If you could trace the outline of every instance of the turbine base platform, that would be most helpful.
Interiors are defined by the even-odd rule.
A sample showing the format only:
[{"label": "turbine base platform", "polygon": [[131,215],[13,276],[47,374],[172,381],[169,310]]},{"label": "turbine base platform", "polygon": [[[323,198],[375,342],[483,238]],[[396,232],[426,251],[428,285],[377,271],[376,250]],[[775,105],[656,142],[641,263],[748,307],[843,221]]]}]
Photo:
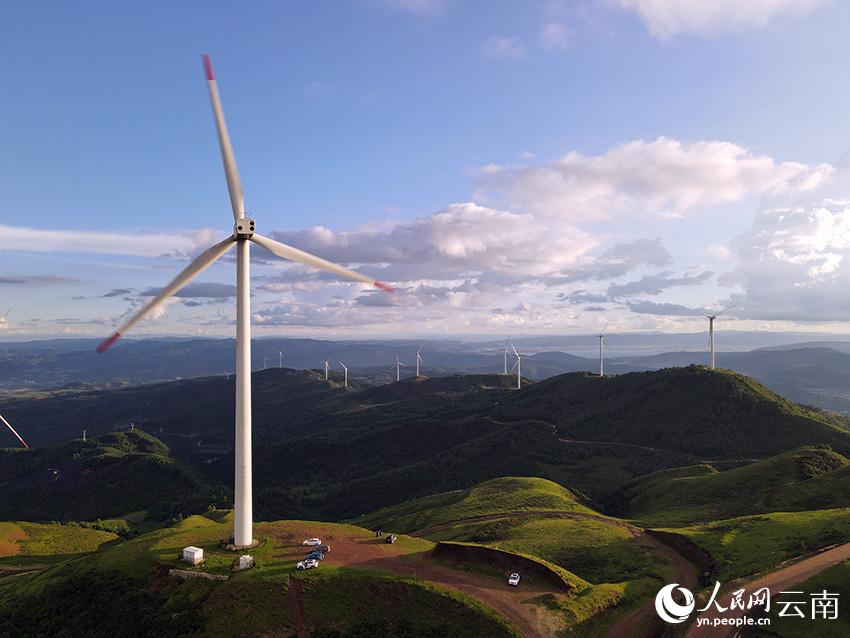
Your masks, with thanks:
[{"label": "turbine base platform", "polygon": [[253,538],[251,544],[247,545],[237,545],[233,544],[232,539],[228,539],[221,542],[221,548],[226,551],[231,551],[235,552],[239,551],[243,551],[247,549],[252,549],[260,545],[261,541]]}]

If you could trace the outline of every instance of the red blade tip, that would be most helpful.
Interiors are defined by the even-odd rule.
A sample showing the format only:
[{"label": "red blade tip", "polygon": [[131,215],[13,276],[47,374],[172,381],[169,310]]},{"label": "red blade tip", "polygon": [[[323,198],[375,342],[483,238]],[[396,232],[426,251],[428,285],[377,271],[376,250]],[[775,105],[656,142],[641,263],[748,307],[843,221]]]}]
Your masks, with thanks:
[{"label": "red blade tip", "polygon": [[114,334],[97,346],[96,350],[100,353],[104,352],[116,342],[121,336],[119,332],[115,332]]},{"label": "red blade tip", "polygon": [[203,54],[202,56],[205,73],[207,81],[214,81],[214,77],[210,58],[208,54]]},{"label": "red blade tip", "polygon": [[379,281],[375,281],[374,286],[379,289],[392,294],[395,290],[395,288],[388,284]]}]

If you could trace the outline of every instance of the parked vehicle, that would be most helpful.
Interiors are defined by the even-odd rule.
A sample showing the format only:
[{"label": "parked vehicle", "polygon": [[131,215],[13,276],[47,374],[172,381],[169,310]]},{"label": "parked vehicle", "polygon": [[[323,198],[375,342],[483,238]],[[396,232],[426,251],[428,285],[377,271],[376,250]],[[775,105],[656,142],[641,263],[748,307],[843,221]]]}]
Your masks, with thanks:
[{"label": "parked vehicle", "polygon": [[320,552],[327,553],[330,551],[330,546],[326,544],[316,546],[315,550]]},{"label": "parked vehicle", "polygon": [[302,544],[302,545],[306,546],[310,546],[314,547],[318,546],[322,544],[321,540],[317,538],[309,538],[311,539],[304,540]]},{"label": "parked vehicle", "polygon": [[508,584],[512,586],[518,586],[518,585],[520,581],[520,574],[516,573],[512,573],[509,577],[508,580]]},{"label": "parked vehicle", "polygon": [[389,534],[386,538],[385,542],[391,544],[396,542],[397,540],[397,536],[393,534]]},{"label": "parked vehicle", "polygon": [[314,568],[318,567],[318,561],[314,559],[306,559],[297,563],[297,569],[301,570],[305,570]]},{"label": "parked vehicle", "polygon": [[324,559],[324,554],[321,552],[317,551],[313,551],[307,555],[306,559],[320,561]]}]

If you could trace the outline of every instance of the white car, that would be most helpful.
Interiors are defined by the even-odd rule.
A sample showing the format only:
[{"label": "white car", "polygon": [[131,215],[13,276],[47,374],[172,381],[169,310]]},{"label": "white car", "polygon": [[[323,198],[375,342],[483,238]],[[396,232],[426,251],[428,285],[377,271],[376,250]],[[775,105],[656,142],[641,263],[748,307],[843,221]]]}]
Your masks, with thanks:
[{"label": "white car", "polygon": [[301,561],[297,563],[297,569],[301,570],[305,570],[314,568],[318,567],[318,561],[314,559],[307,559]]},{"label": "white car", "polygon": [[301,545],[314,547],[322,544],[321,540],[317,538],[309,538],[311,539],[304,540],[302,544]]},{"label": "white car", "polygon": [[512,586],[518,586],[518,585],[520,581],[520,575],[517,573],[513,573],[509,576],[508,580],[508,584]]}]

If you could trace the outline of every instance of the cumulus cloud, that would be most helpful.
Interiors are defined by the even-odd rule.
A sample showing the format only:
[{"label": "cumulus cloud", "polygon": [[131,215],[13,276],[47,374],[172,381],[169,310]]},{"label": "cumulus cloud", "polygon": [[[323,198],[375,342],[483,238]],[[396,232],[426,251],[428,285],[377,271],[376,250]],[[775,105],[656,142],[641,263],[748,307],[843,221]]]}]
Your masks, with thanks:
[{"label": "cumulus cloud", "polygon": [[525,49],[517,36],[503,36],[493,35],[482,42],[481,48],[483,52],[487,57],[496,58],[512,58],[514,59],[524,57],[525,53]]},{"label": "cumulus cloud", "polygon": [[661,303],[645,300],[629,302],[625,304],[633,313],[645,314],[671,316],[693,316],[696,314],[694,310],[684,305],[671,303]]},{"label": "cumulus cloud", "polygon": [[636,13],[646,25],[651,34],[661,39],[668,39],[679,34],[711,35],[749,27],[761,27],[776,19],[804,15],[820,5],[825,4],[825,0],[698,0],[694,1],[680,0],[612,0],[617,4]]},{"label": "cumulus cloud", "polygon": [[648,239],[641,238],[627,243],[619,243],[607,249],[598,256],[584,255],[581,264],[561,275],[548,277],[546,281],[551,285],[592,280],[604,280],[613,279],[624,275],[641,266],[661,267],[669,263],[671,259],[671,255],[664,247],[660,238]]},{"label": "cumulus cloud", "polygon": [[850,315],[850,251],[850,200],[829,199],[813,205],[766,209],[758,214],[751,230],[734,242],[733,249],[738,261],[737,267],[723,279],[725,284],[742,286],[743,293],[731,296],[740,306],[734,314],[756,319],[807,321],[847,320]]},{"label": "cumulus cloud", "polygon": [[693,274],[687,274],[676,277],[670,271],[650,275],[646,275],[639,279],[621,284],[615,284],[608,287],[606,292],[609,297],[614,299],[642,294],[657,295],[670,288],[675,287],[699,285],[707,281],[713,276],[713,272],[709,271]]},{"label": "cumulus cloud", "polygon": [[566,217],[576,223],[627,217],[653,216],[674,217],[700,206],[709,206],[739,201],[751,195],[773,195],[812,190],[823,184],[832,174],[834,168],[825,164],[813,166],[795,162],[778,162],[767,156],[754,154],[739,145],[724,141],[702,141],[687,143],[659,136],[655,141],[635,140],[613,148],[601,155],[589,156],[573,151],[550,163],[512,166],[487,165],[478,175],[483,199],[503,199],[506,206],[540,215]]},{"label": "cumulus cloud", "polygon": [[[472,274],[482,275],[505,282],[560,274],[575,263],[579,256],[597,245],[597,239],[576,227],[562,224],[555,227],[529,215],[491,208],[469,202],[452,204],[435,214],[396,225],[390,231],[368,227],[336,232],[323,227],[316,227],[302,231],[272,233],[276,239],[331,260],[355,266],[365,265],[369,273],[390,281],[463,279]],[[279,276],[282,281],[300,276],[304,270],[291,269]]]}]

